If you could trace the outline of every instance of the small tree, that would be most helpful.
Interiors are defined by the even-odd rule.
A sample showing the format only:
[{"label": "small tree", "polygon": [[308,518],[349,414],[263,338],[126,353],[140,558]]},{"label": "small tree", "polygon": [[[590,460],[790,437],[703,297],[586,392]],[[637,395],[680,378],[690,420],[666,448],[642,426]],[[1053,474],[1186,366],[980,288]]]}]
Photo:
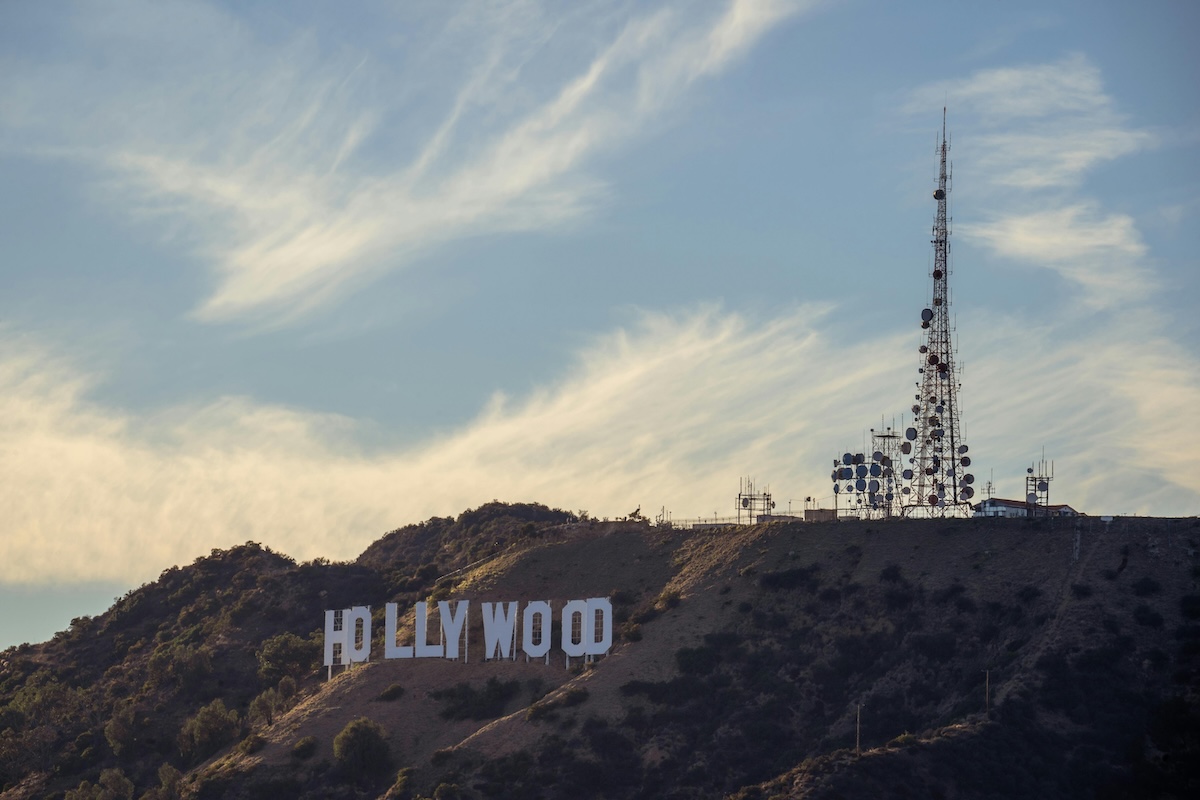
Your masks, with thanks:
[{"label": "small tree", "polygon": [[251,721],[261,722],[266,725],[271,725],[275,715],[282,704],[278,692],[274,689],[267,689],[253,699],[248,710]]},{"label": "small tree", "polygon": [[319,646],[316,641],[304,639],[292,633],[283,633],[266,640],[257,655],[259,665],[258,676],[269,683],[274,683],[286,676],[298,677],[312,670],[319,655]]},{"label": "small tree", "polygon": [[380,724],[365,717],[360,717],[347,724],[334,740],[333,749],[338,765],[347,776],[357,780],[377,777],[388,771],[391,765],[391,755],[386,739],[386,731]]},{"label": "small tree", "polygon": [[132,706],[125,706],[114,713],[109,722],[104,726],[104,735],[114,755],[120,757],[131,749],[136,740],[135,730],[134,712]]},{"label": "small tree", "polygon": [[240,729],[240,724],[236,710],[227,709],[221,699],[217,699],[201,708],[196,715],[185,722],[179,734],[179,745],[181,753],[187,757],[199,760],[210,755],[237,735]]}]

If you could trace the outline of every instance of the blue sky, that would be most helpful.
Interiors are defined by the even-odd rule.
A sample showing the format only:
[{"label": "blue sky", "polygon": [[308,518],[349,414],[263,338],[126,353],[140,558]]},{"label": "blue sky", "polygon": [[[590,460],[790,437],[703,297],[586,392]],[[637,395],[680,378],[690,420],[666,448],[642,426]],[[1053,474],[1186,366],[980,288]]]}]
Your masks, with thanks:
[{"label": "blue sky", "polygon": [[1200,344],[1197,216],[1200,211],[1200,69],[1188,37],[1200,24],[1195,3],[720,3],[359,3],[252,3],[4,4],[0,12],[0,482],[1,645],[42,639],[172,565],[251,539],[301,558],[351,558],[388,529],[492,500],[536,501],[602,516],[666,507],[677,517],[730,512],[740,476],[750,475],[785,502],[828,493],[828,461],[907,409],[916,374],[919,313],[928,295],[936,136],[946,104],[954,159],[952,287],[959,334],[964,432],[980,476],[993,476],[1000,496],[1019,496],[1025,467],[1045,453],[1057,469],[1051,497],[1093,514],[1195,515],[1200,507]]}]

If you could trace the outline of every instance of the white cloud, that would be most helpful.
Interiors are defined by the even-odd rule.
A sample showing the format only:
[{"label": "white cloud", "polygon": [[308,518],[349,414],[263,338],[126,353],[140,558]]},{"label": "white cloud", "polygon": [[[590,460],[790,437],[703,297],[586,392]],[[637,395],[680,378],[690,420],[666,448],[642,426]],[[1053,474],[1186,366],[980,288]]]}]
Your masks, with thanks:
[{"label": "white cloud", "polygon": [[1157,286],[1152,272],[1142,264],[1146,248],[1132,218],[1123,214],[1102,215],[1094,203],[1080,203],[1039,212],[999,214],[993,221],[959,225],[959,232],[968,239],[983,243],[1000,255],[1052,270],[1083,288],[1082,300],[1091,307],[1104,308],[1144,301]]},{"label": "white cloud", "polygon": [[[434,515],[453,514],[493,498],[531,501],[611,515],[666,506],[678,516],[729,512],[738,478],[750,472],[781,501],[828,493],[828,460],[857,443],[864,426],[892,411],[916,372],[916,331],[845,344],[834,316],[810,306],[755,323],[711,309],[676,315],[646,314],[635,326],[595,339],[561,380],[517,400],[497,397],[472,423],[416,447],[370,454],[355,445],[356,421],[229,398],[140,418],[88,402],[88,380],[69,364],[26,339],[11,335],[0,359],[0,500],[7,532],[0,545],[0,581],[143,580],[210,550],[254,538],[298,557],[352,557],[385,530]],[[964,377],[963,419],[981,481],[992,466],[1002,493],[1015,494],[1024,467],[1044,444],[1057,465],[1056,498],[1095,513],[1195,514],[1200,497],[1190,479],[1200,468],[1200,433],[1177,423],[1200,402],[1200,363],[1159,331],[1153,319],[1130,313],[1089,331],[1073,316],[1037,328],[1021,319],[977,313],[962,328],[970,370]]]},{"label": "white cloud", "polygon": [[[300,34],[283,45],[267,46],[246,24],[202,5],[150,7],[118,31],[109,20],[88,21],[106,12],[83,8],[68,62],[8,64],[19,77],[0,98],[11,102],[0,118],[12,147],[41,147],[43,153],[72,153],[109,170],[121,201],[183,230],[214,274],[216,288],[195,313],[204,320],[286,320],[372,278],[379,270],[402,268],[423,250],[447,241],[491,231],[550,230],[596,204],[604,185],[584,170],[593,155],[620,147],[659,123],[695,81],[724,71],[783,19],[812,4],[734,0],[720,5],[664,7],[616,20],[604,5],[556,12],[521,3],[480,10],[483,22],[462,16],[433,25],[437,33],[417,38],[414,19],[398,22],[398,30],[412,34],[405,53],[322,53],[317,37]],[[109,58],[125,89],[91,75],[91,59]],[[440,71],[466,53],[482,53],[472,70],[450,65],[448,86]],[[167,71],[145,68],[168,48]]]},{"label": "white cloud", "polygon": [[1080,296],[1089,307],[1100,309],[1144,301],[1157,286],[1157,279],[1145,263],[1146,247],[1132,217],[1122,213],[1106,213],[1096,201],[1079,194],[1088,172],[1109,161],[1136,153],[1157,143],[1151,132],[1128,127],[1104,88],[1099,68],[1077,53],[1053,63],[979,71],[965,78],[934,83],[914,91],[903,109],[911,114],[946,101],[955,127],[966,132],[954,145],[954,157],[971,177],[973,208],[988,210],[960,220],[956,231],[1003,257],[1052,270],[1081,289]]}]

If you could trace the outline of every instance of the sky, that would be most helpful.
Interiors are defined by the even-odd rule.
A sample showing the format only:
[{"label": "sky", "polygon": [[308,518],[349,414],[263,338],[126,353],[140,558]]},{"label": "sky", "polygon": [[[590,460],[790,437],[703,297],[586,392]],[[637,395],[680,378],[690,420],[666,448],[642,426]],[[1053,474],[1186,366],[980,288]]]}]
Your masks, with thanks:
[{"label": "sky", "polygon": [[731,514],[742,477],[796,511],[810,495],[831,504],[830,459],[862,446],[872,427],[903,422],[917,376],[920,314],[930,295],[937,139],[945,106],[953,160],[951,290],[958,337],[962,427],[978,474],[1002,497],[1021,497],[1026,466],[1054,460],[1051,498],[1090,514],[1193,516],[1200,512],[1200,235],[1200,62],[1192,46],[1200,9],[1194,2],[922,3],[713,0],[709,2],[121,2],[0,5],[0,648],[47,638],[174,565],[251,540],[301,559],[351,559],[388,530],[492,501],[536,502],[602,517],[667,510],[676,518]]}]

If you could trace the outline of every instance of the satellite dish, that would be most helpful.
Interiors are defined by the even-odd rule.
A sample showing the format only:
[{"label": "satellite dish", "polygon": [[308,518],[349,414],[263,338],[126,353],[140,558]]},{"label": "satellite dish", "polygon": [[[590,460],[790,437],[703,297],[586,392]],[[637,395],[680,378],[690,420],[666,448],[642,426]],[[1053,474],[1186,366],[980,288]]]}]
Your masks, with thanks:
[{"label": "satellite dish", "polygon": [[852,459],[852,455],[849,453],[844,453],[842,459],[842,464],[849,465],[853,463]]},{"label": "satellite dish", "polygon": [[[969,456],[963,456],[960,460],[960,462],[963,467],[967,467],[971,465],[971,460]],[[960,450],[961,453],[961,447]]]},{"label": "satellite dish", "polygon": [[921,328],[924,329],[928,329],[930,326],[929,322],[926,321],[921,323]]},{"label": "satellite dish", "polygon": [[866,477],[868,470],[865,465],[860,464],[856,467],[855,472],[856,476],[860,478]]},{"label": "satellite dish", "polygon": [[855,483],[855,489],[860,492],[864,491],[866,488],[866,482],[864,478],[859,478]]},{"label": "satellite dish", "polygon": [[910,487],[905,487],[901,488],[901,493],[905,495],[909,494],[911,491]]},{"label": "satellite dish", "polygon": [[854,459],[853,463],[857,465],[862,465],[865,461],[865,457],[862,453],[854,454]]},{"label": "satellite dish", "polygon": [[905,480],[912,480],[914,475],[913,470],[909,469],[905,469],[902,473],[902,478]]},{"label": "satellite dish", "polygon": [[964,500],[969,500],[974,495],[974,491],[972,487],[968,486],[961,489],[961,495]]},{"label": "satellite dish", "polygon": [[889,492],[885,494],[885,499],[890,502],[894,499],[894,497],[893,493]]},{"label": "satellite dish", "polygon": [[934,506],[938,505],[939,497],[935,494],[931,494],[928,498],[929,505]]},{"label": "satellite dish", "polygon": [[1028,474],[1032,474],[1034,470],[1033,469],[1032,467],[1026,469]]},{"label": "satellite dish", "polygon": [[912,449],[912,446],[910,442],[907,441],[902,443],[901,448],[901,452],[906,455],[911,453]]},{"label": "satellite dish", "polygon": [[1029,493],[1026,499],[1028,504],[1036,504],[1038,498],[1037,497],[1036,493]]},{"label": "satellite dish", "polygon": [[940,188],[934,191],[933,196],[936,200],[940,201],[945,199],[946,195],[943,189]]},{"label": "satellite dish", "polygon": [[775,501],[772,500],[770,503],[770,507],[773,509],[776,505]]},{"label": "satellite dish", "polygon": [[874,477],[878,477],[882,474],[882,470],[879,464],[872,464],[869,470],[870,474]]},{"label": "satellite dish", "polygon": [[919,413],[920,411],[920,406],[914,404],[911,408],[912,412],[914,415]]},{"label": "satellite dish", "polygon": [[879,481],[875,479],[871,479],[868,484],[868,490],[872,493],[878,492],[880,485]]},{"label": "satellite dish", "polygon": [[967,445],[963,444],[958,447],[958,453],[963,454],[967,453],[969,449]]},{"label": "satellite dish", "polygon": [[885,455],[880,461],[881,465],[886,468],[892,466],[892,461],[890,457]]},{"label": "satellite dish", "polygon": [[838,494],[840,490],[840,486],[836,483],[833,488],[834,494]]},{"label": "satellite dish", "polygon": [[937,365],[939,362],[939,357],[935,354],[929,354],[927,358],[928,364],[933,365]]},{"label": "satellite dish", "polygon": [[933,279],[940,279],[943,274],[942,270],[936,269],[933,272]]},{"label": "satellite dish", "polygon": [[881,451],[875,451],[872,457],[874,462],[879,462],[883,460],[884,456]]},{"label": "satellite dish", "polygon": [[1040,481],[1037,485],[1038,490],[1044,492],[1048,490],[1048,483],[1045,481]]},{"label": "satellite dish", "polygon": [[925,322],[929,322],[933,317],[933,311],[929,308],[924,308],[921,313],[921,319]]},{"label": "satellite dish", "polygon": [[916,429],[913,427],[909,427],[905,433],[906,438],[910,441],[916,440],[917,433]]},{"label": "satellite dish", "polygon": [[742,508],[747,508],[749,505],[749,499],[747,498],[742,498],[741,503]]},{"label": "satellite dish", "polygon": [[927,352],[929,348],[925,345],[921,345],[919,348],[919,353],[923,354]]},{"label": "satellite dish", "polygon": [[969,484],[973,483],[974,479],[974,475],[968,473],[963,476],[964,483]]}]

